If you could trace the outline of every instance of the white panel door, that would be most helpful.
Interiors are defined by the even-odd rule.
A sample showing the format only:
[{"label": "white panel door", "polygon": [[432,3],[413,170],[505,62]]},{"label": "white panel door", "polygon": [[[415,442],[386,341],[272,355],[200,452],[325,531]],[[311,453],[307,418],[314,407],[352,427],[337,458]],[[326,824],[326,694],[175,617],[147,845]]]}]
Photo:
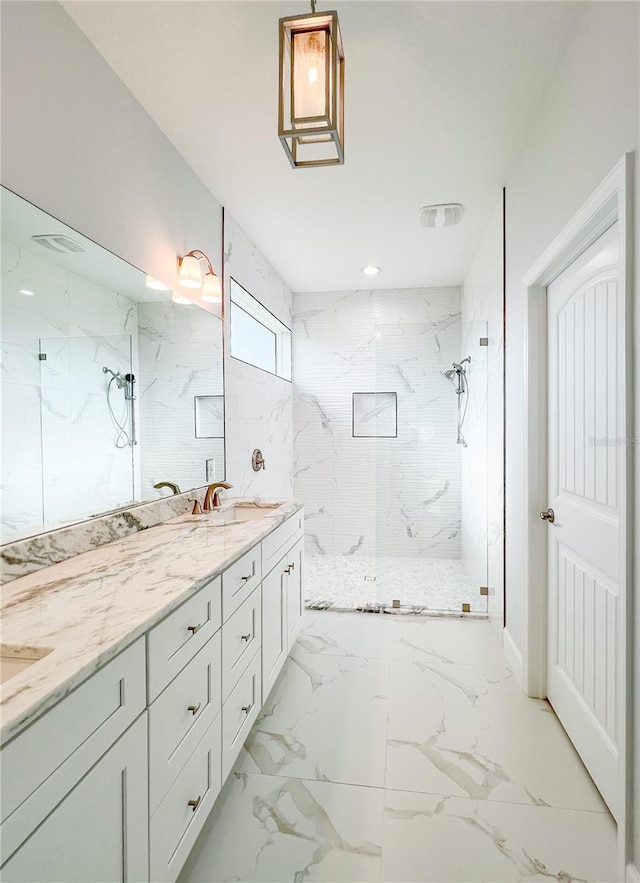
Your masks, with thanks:
[{"label": "white panel door", "polygon": [[548,287],[548,503],[556,516],[548,531],[548,698],[615,817],[618,810],[618,728],[616,646],[623,629],[620,620],[620,587],[621,523],[623,494],[622,399],[624,395],[624,367],[621,348],[624,331],[624,308],[618,283],[618,235],[616,223]]}]

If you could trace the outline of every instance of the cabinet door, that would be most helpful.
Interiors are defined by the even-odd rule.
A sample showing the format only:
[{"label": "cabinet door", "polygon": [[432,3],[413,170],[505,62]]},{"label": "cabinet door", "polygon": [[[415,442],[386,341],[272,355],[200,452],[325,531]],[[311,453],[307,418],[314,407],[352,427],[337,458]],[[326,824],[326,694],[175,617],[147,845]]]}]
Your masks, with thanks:
[{"label": "cabinet door", "polygon": [[288,649],[292,646],[296,639],[298,634],[304,609],[303,578],[304,556],[304,540],[299,540],[287,555],[287,585],[286,589],[287,601],[287,627]]},{"label": "cabinet door", "polygon": [[148,880],[147,761],[147,717],[146,712],[114,745],[67,796],[34,833],[1,869],[2,883],[113,883],[117,881],[136,883]]},{"label": "cabinet door", "polygon": [[287,656],[286,598],[287,576],[285,572],[287,560],[283,558],[263,580],[262,592],[262,698],[264,702],[273,686]]}]

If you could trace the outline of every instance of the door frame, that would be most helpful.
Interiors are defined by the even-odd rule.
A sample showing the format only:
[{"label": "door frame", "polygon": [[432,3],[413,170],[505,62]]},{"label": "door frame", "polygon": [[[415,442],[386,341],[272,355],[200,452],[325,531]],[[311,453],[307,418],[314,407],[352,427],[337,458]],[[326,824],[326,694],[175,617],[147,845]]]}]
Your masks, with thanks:
[{"label": "door frame", "polygon": [[[523,688],[530,697],[547,698],[547,526],[538,515],[547,505],[547,287],[614,223],[618,222],[620,254],[620,282],[625,312],[625,335],[621,343],[626,371],[626,395],[623,404],[623,424],[626,437],[631,439],[633,432],[632,300],[633,296],[632,261],[633,249],[632,226],[632,185],[633,155],[627,152],[525,275],[525,354],[524,501],[525,511],[523,610]],[[623,880],[630,838],[628,828],[631,817],[631,787],[626,778],[630,763],[632,714],[626,714],[632,699],[632,597],[632,561],[626,550],[632,549],[633,481],[632,445],[628,444],[622,459],[624,497],[621,505],[620,584],[620,602],[623,627],[617,655],[619,676],[617,689],[619,748],[618,781],[620,804],[618,832],[619,859]]]}]

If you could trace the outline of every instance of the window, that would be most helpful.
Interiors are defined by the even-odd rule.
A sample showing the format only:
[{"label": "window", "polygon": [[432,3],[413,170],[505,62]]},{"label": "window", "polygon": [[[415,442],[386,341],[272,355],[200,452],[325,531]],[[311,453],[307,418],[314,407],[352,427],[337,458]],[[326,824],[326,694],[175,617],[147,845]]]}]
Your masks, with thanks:
[{"label": "window", "polygon": [[230,284],[230,352],[232,357],[290,381],[291,377],[291,331],[232,278]]}]

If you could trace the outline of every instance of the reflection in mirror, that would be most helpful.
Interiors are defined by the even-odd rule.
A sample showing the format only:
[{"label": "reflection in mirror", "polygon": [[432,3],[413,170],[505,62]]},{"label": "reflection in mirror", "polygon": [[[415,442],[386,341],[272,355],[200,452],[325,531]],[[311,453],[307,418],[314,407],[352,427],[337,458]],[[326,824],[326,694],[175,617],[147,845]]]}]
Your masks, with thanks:
[{"label": "reflection in mirror", "polygon": [[2,187],[2,245],[0,253],[2,280],[2,475],[1,542],[6,542],[172,493],[167,481],[184,491],[224,478],[224,401],[221,321],[218,307],[204,303],[174,304],[170,293],[145,286],[145,274]]}]

